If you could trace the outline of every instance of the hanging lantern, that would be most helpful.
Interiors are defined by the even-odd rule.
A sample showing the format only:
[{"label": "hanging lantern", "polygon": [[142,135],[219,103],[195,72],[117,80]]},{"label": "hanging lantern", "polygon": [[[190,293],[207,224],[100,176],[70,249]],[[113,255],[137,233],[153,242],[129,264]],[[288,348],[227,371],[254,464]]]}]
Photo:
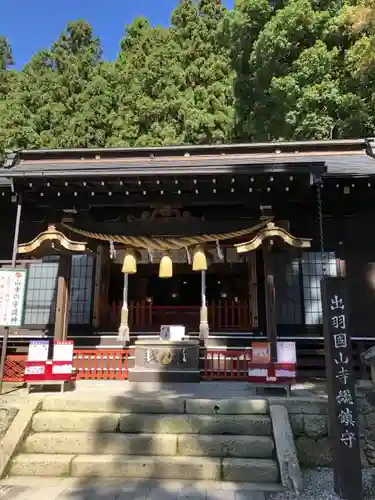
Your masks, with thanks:
[{"label": "hanging lantern", "polygon": [[206,255],[204,251],[201,247],[199,247],[194,251],[193,258],[192,267],[193,271],[203,271],[207,270],[208,266]]},{"label": "hanging lantern", "polygon": [[127,249],[125,252],[122,268],[122,272],[124,273],[131,274],[135,274],[137,271],[137,262],[139,255],[138,257],[138,253],[131,249]]},{"label": "hanging lantern", "polygon": [[173,264],[170,255],[166,254],[164,255],[163,255],[160,261],[159,268],[159,277],[162,278],[171,278],[173,275]]}]

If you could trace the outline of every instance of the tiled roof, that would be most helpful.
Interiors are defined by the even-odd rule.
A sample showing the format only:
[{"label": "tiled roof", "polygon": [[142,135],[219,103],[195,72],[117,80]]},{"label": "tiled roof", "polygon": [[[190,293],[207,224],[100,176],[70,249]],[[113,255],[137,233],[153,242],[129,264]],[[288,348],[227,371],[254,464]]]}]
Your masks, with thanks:
[{"label": "tiled roof", "polygon": [[263,143],[210,146],[188,146],[153,148],[97,149],[45,150],[29,150],[12,153],[5,162],[4,168],[0,168],[0,177],[12,178],[16,177],[61,176],[131,175],[172,174],[207,174],[261,172],[274,172],[286,170],[307,171],[324,171],[327,176],[361,176],[375,175],[375,160],[373,154],[373,141],[366,139],[338,141],[313,141],[278,143]]}]

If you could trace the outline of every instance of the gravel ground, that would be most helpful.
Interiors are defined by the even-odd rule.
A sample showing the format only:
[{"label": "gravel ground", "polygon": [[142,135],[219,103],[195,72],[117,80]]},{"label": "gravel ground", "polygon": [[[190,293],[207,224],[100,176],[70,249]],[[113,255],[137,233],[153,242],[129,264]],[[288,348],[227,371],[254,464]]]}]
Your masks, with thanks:
[{"label": "gravel ground", "polygon": [[0,403],[0,442],[5,435],[9,427],[13,421],[18,412],[18,409],[4,406]]},{"label": "gravel ground", "polygon": [[[304,491],[300,496],[295,495],[294,493],[286,492],[271,494],[268,496],[269,500],[340,500],[338,496],[333,492],[333,476],[332,469],[320,468],[322,469],[303,471]],[[365,500],[375,500],[375,470],[367,470],[363,472],[363,480],[365,496]]]}]

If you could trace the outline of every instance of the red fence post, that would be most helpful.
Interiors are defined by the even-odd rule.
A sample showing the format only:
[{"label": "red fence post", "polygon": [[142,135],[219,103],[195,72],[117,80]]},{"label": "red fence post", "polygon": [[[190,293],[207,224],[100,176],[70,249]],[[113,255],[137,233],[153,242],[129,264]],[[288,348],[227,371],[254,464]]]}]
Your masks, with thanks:
[{"label": "red fence post", "polygon": [[76,379],[82,379],[91,380],[95,379],[110,380],[123,380],[128,378],[128,364],[129,350],[125,349],[111,349],[107,350],[99,349],[94,350],[82,349],[75,349],[74,354],[74,367]]},{"label": "red fence post", "polygon": [[207,380],[247,380],[248,374],[248,369],[251,358],[251,354],[248,350],[240,351],[227,351],[210,349],[205,351],[204,366],[204,373],[203,378]]}]

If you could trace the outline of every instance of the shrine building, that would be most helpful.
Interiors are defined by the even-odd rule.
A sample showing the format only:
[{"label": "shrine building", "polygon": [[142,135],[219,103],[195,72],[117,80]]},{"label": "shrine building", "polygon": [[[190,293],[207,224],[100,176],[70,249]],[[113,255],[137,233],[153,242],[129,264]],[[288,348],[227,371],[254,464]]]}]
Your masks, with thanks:
[{"label": "shrine building", "polygon": [[0,203],[1,211],[0,266],[9,268],[15,251],[17,267],[28,269],[23,327],[10,330],[9,347],[11,353],[24,353],[29,341],[37,338],[74,339],[76,346],[87,349],[132,346],[137,339],[158,337],[162,325],[183,325],[191,338],[200,338],[203,349],[246,350],[253,341],[270,339],[273,351],[277,338],[297,342],[297,364],[302,377],[324,373],[324,359],[320,281],[323,276],[346,276],[350,302],[350,330],[357,355],[375,341],[375,237],[372,231],[375,214],[375,144],[372,139],[262,143],[227,145],[136,148],[26,150],[9,152],[0,171]]}]

